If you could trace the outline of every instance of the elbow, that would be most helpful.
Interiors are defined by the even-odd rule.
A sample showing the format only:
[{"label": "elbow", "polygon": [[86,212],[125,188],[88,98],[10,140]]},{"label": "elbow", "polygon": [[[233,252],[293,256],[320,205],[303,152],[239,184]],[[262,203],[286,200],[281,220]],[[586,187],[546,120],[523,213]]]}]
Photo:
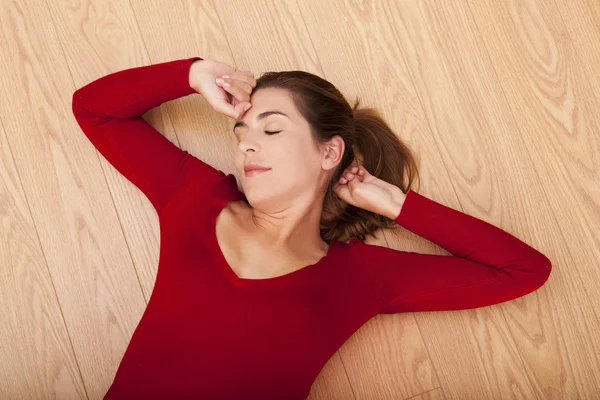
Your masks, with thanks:
[{"label": "elbow", "polygon": [[81,87],[75,91],[72,96],[72,102],[71,106],[72,112],[75,117],[84,117],[92,115],[88,110],[85,104],[85,96],[83,92]]},{"label": "elbow", "polygon": [[81,103],[82,97],[79,89],[73,93],[72,98],[72,103],[71,105],[72,111],[75,116],[80,115],[83,108]]},{"label": "elbow", "polygon": [[544,256],[543,260],[538,268],[539,269],[539,273],[538,287],[540,287],[544,285],[550,277],[552,269],[552,265],[551,260]]},{"label": "elbow", "polygon": [[529,263],[530,277],[527,292],[528,293],[535,291],[546,284],[551,274],[552,268],[552,263],[549,258],[544,255],[540,253],[540,257],[536,257],[536,260]]}]

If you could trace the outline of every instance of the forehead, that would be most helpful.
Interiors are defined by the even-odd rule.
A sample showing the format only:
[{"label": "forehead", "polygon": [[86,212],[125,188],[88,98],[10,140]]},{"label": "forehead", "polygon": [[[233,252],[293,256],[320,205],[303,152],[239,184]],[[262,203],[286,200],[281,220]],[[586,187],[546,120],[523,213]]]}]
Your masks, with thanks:
[{"label": "forehead", "polygon": [[264,88],[252,93],[250,101],[253,106],[259,106],[280,105],[286,107],[293,107],[293,102],[290,94],[288,90],[277,88]]},{"label": "forehead", "polygon": [[237,127],[246,127],[252,120],[263,120],[272,115],[282,115],[279,118],[294,122],[298,119],[298,114],[295,108],[292,98],[287,90],[274,88],[265,88],[252,93],[250,101],[253,106],[249,111],[243,114],[240,120],[237,120],[233,128],[234,132]]}]

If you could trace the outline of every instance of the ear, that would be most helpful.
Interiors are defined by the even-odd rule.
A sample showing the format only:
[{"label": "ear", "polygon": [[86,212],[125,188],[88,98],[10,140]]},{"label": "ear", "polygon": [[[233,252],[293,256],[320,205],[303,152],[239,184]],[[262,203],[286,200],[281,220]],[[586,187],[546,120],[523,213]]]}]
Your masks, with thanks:
[{"label": "ear", "polygon": [[337,167],[341,161],[344,153],[345,147],[345,143],[341,136],[335,135],[329,142],[324,145],[324,155],[322,161],[322,169],[327,170],[333,169]]}]

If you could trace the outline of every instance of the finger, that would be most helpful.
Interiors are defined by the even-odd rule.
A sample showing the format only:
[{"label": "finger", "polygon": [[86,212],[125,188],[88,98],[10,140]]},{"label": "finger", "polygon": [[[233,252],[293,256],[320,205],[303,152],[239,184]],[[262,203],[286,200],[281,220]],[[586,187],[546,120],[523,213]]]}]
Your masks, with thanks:
[{"label": "finger", "polygon": [[239,69],[234,72],[239,74],[244,75],[250,78],[249,81],[251,83],[253,81],[255,85],[256,81],[256,80],[253,72],[249,70],[239,70]]},{"label": "finger", "polygon": [[232,104],[228,103],[225,99],[220,99],[215,101],[211,105],[215,111],[224,115],[228,116],[232,118],[237,118],[237,112]]},{"label": "finger", "polygon": [[236,83],[248,88],[251,90],[254,82],[253,79],[249,79],[248,76],[240,74],[234,73],[228,73],[230,74],[225,74],[220,77],[221,78],[230,83],[235,81]]},{"label": "finger", "polygon": [[255,74],[250,70],[243,69],[237,68],[236,71],[237,72],[243,73],[251,75]]},{"label": "finger", "polygon": [[352,168],[352,172],[358,177],[363,178],[367,177],[367,172],[365,168],[361,166],[356,166],[358,167]]},{"label": "finger", "polygon": [[233,96],[240,101],[250,101],[250,94],[245,90],[229,78],[228,79],[224,79],[223,83],[217,82],[217,85],[221,86],[222,88]]},{"label": "finger", "polygon": [[[253,88],[245,82],[236,79],[230,78],[220,78],[223,82],[217,81],[217,84],[227,90],[228,88],[230,93],[234,94],[230,88],[235,88],[232,90],[236,90],[240,93],[244,92],[243,96],[250,96],[252,92]],[[244,100],[241,98],[237,95],[233,95],[237,98],[240,98],[240,100]]]},{"label": "finger", "polygon": [[247,102],[240,102],[234,107],[236,115],[235,119],[240,119],[244,114],[247,110],[245,109],[249,104],[251,107],[251,103]]},{"label": "finger", "polygon": [[222,75],[224,76],[221,77],[234,79],[245,83],[250,89],[250,90],[256,86],[256,81],[253,75],[249,75],[245,73],[236,72],[232,72],[234,73]]}]

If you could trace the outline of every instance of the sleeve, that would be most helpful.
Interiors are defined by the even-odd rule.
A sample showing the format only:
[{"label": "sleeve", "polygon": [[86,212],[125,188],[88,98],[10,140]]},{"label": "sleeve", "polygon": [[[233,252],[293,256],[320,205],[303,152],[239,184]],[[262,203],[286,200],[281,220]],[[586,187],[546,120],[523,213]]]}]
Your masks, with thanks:
[{"label": "sleeve", "polygon": [[107,160],[116,169],[145,194],[157,211],[166,205],[172,196],[190,179],[203,179],[209,184],[226,175],[185,151],[179,148],[171,142],[142,118],[143,113],[165,102],[192,94],[197,92],[189,84],[189,71],[192,63],[203,58],[189,58],[123,70],[102,77],[75,91],[72,100],[72,110],[75,118],[84,133],[94,146]]},{"label": "sleeve", "polygon": [[409,189],[401,210],[395,222],[416,234],[429,240],[450,252],[452,256],[400,251],[380,246],[365,244],[365,265],[374,281],[382,314],[391,314],[404,312],[470,309],[497,304],[523,296],[541,287],[549,277],[551,270],[551,262],[546,256],[507,232],[486,222],[436,202]]}]

